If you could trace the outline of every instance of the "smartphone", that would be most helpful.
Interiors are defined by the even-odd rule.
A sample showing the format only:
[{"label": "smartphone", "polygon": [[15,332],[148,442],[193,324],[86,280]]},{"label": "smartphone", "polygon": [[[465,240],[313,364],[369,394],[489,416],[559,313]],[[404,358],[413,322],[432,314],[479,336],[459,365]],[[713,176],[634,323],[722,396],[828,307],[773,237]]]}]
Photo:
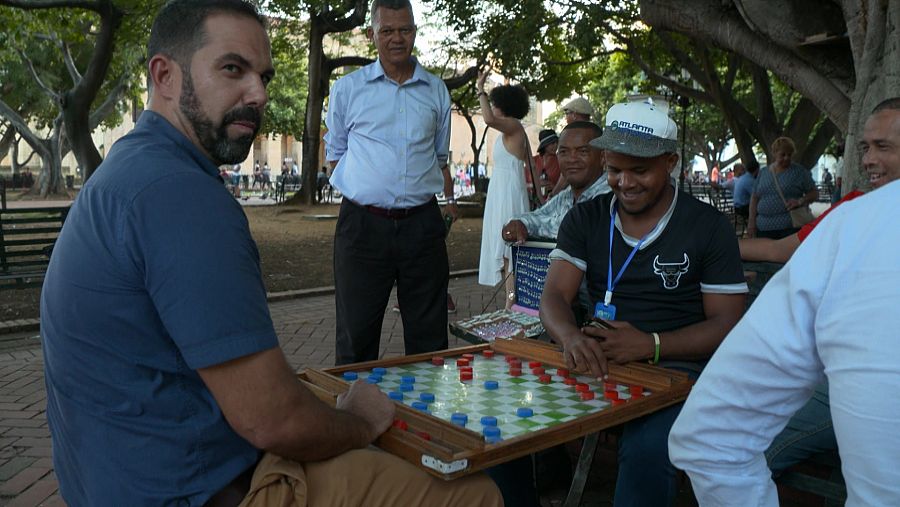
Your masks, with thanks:
[{"label": "smartphone", "polygon": [[607,322],[601,319],[596,318],[592,318],[585,324],[588,326],[609,330],[614,328]]}]

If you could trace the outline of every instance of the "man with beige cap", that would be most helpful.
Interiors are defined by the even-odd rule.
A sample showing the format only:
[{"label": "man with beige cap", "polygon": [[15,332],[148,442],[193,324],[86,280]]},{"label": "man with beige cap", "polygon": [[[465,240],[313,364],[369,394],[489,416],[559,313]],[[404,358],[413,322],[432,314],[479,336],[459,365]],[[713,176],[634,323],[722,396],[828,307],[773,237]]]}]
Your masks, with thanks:
[{"label": "man with beige cap", "polygon": [[565,115],[567,125],[568,124],[577,121],[592,121],[592,117],[594,114],[594,109],[589,101],[582,97],[577,97],[566,103],[562,108]]}]

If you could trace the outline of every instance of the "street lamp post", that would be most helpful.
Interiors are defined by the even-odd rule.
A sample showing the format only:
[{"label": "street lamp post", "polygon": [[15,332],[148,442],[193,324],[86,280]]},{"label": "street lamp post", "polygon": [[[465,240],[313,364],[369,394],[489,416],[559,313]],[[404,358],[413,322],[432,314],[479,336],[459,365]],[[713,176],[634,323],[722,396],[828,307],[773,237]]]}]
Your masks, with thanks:
[{"label": "street lamp post", "polygon": [[[678,103],[682,110],[682,120],[681,131],[682,135],[681,144],[681,163],[680,188],[684,189],[685,181],[685,175],[687,164],[685,156],[686,146],[686,134],[687,128],[686,124],[687,110],[690,104],[690,100],[682,95],[678,97]],[[688,181],[688,188],[691,195],[693,195],[692,186]]]}]

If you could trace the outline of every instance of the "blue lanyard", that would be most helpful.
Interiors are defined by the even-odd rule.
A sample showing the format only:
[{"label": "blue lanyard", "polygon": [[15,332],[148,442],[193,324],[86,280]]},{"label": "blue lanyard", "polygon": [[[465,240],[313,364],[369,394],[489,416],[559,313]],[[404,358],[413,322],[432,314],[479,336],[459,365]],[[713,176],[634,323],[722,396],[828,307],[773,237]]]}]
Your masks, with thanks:
[{"label": "blue lanyard", "polygon": [[604,299],[604,304],[609,305],[612,299],[614,288],[620,280],[634,256],[648,236],[654,233],[659,223],[649,232],[641,238],[632,250],[619,271],[614,281],[612,275],[613,270],[612,265],[612,251],[615,226],[615,219],[617,211],[617,206],[613,206],[610,222],[609,231],[609,251],[608,266],[607,289]]}]

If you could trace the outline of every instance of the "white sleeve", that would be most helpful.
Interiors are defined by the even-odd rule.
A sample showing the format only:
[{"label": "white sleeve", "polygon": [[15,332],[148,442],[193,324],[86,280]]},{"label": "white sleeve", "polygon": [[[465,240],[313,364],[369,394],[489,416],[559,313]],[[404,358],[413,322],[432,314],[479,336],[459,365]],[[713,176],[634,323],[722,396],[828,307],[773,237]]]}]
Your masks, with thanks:
[{"label": "white sleeve", "polygon": [[[764,456],[765,451],[790,418],[808,399],[814,387],[822,378],[822,366],[816,353],[814,334],[815,312],[827,279],[822,272],[816,273],[821,264],[798,254],[769,282],[746,315],[725,339],[701,375],[671,431],[669,439],[670,458],[675,466],[686,471],[691,479],[694,491],[701,506],[778,506],[777,493]],[[828,263],[826,253],[820,259]]]}]

